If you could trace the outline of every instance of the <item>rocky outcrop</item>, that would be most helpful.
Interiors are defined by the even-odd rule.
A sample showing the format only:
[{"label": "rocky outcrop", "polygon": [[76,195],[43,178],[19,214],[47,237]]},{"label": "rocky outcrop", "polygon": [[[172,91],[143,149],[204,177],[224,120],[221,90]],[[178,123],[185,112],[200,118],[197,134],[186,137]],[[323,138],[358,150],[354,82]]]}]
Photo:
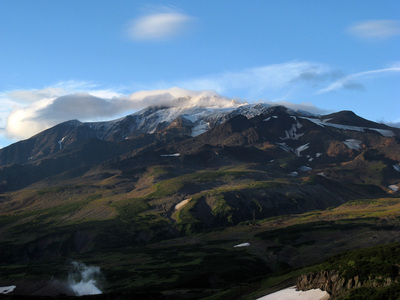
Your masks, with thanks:
[{"label": "rocky outcrop", "polygon": [[388,277],[384,279],[382,276],[376,277],[370,277],[365,280],[361,280],[358,275],[348,279],[340,275],[337,271],[333,270],[325,270],[315,273],[311,273],[303,274],[297,278],[296,286],[298,289],[303,291],[313,289],[319,289],[323,290],[327,292],[331,295],[331,299],[334,299],[336,295],[345,293],[347,291],[364,286],[374,287],[374,288],[390,286],[393,283],[397,283],[399,280]]}]

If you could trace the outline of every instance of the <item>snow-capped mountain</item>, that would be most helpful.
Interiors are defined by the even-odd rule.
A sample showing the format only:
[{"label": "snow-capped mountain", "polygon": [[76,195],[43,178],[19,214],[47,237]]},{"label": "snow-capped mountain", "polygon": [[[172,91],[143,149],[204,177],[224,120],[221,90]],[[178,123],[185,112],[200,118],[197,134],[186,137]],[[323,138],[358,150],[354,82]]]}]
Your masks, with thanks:
[{"label": "snow-capped mountain", "polygon": [[[241,161],[254,161],[258,163],[273,160],[275,156],[292,156],[296,158],[290,173],[296,174],[300,170],[320,168],[325,165],[351,161],[365,151],[375,151],[386,158],[389,165],[398,165],[400,161],[399,129],[366,120],[348,111],[320,116],[303,111],[298,111],[282,106],[272,106],[268,104],[245,104],[211,95],[202,95],[196,98],[181,97],[169,102],[169,106],[151,106],[120,119],[104,122],[81,122],[77,120],[67,121],[44,131],[26,140],[18,142],[0,150],[0,172],[6,185],[15,179],[17,164],[21,168],[46,168],[40,175],[27,178],[22,185],[78,167],[91,166],[111,159],[119,160],[123,157],[144,157],[155,164],[163,157],[178,157],[182,160],[193,160],[200,159],[201,163],[214,163],[218,165]],[[236,154],[226,152],[227,147],[239,147]],[[396,170],[390,167],[391,172],[397,174]],[[395,180],[387,183],[395,184]]]},{"label": "snow-capped mountain", "polygon": [[[150,106],[125,117],[116,120],[101,122],[81,122],[77,120],[68,121],[55,126],[36,135],[29,139],[19,142],[0,150],[0,165],[6,165],[12,163],[23,163],[43,158],[67,148],[73,144],[89,138],[96,139],[103,141],[117,142],[134,139],[143,134],[164,134],[168,132],[174,136],[186,136],[195,137],[235,116],[240,115],[250,118],[267,112],[271,105],[267,104],[253,104],[241,103],[214,95],[202,95],[181,97],[168,101],[168,106]],[[311,116],[307,113],[301,112],[302,115]]]}]

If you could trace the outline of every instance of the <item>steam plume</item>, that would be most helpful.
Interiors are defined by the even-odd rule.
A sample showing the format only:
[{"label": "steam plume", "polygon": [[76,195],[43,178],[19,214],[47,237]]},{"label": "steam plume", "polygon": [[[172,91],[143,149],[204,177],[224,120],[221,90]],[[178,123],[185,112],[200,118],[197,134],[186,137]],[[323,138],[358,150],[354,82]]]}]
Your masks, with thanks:
[{"label": "steam plume", "polygon": [[100,294],[103,292],[97,287],[98,283],[97,282],[102,276],[101,272],[99,267],[87,266],[82,263],[74,261],[72,262],[73,268],[71,272],[69,273],[68,284],[71,289],[75,294],[76,296],[91,295]]}]

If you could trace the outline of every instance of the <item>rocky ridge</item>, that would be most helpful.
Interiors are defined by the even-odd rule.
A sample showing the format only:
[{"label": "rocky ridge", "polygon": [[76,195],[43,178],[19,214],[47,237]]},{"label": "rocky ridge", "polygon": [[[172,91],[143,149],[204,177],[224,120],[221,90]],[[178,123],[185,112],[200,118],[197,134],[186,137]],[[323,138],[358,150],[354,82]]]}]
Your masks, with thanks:
[{"label": "rocky ridge", "polygon": [[398,278],[375,276],[370,276],[366,279],[362,280],[358,275],[348,279],[343,276],[341,276],[339,272],[334,270],[325,270],[315,273],[309,273],[303,274],[296,279],[296,287],[300,290],[304,291],[312,289],[320,289],[327,292],[331,295],[331,299],[335,299],[344,294],[350,290],[362,287],[370,287],[377,288],[386,287],[399,282]]}]

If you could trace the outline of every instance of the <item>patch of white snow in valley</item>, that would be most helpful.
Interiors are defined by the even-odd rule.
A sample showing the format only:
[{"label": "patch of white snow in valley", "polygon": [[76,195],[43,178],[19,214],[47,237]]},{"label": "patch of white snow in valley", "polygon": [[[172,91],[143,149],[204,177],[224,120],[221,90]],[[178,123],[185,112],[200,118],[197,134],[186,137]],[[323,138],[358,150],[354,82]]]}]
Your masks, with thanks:
[{"label": "patch of white snow in valley", "polygon": [[343,142],[347,147],[354,150],[358,150],[362,149],[361,142],[360,140],[354,139],[347,139],[347,140]]},{"label": "patch of white snow in valley", "polygon": [[323,153],[316,153],[316,158],[320,157],[322,154]]},{"label": "patch of white snow in valley", "polygon": [[390,130],[379,129],[373,128],[368,128],[368,129],[376,131],[382,135],[382,136],[387,137],[393,137],[395,136],[394,132],[393,132]]},{"label": "patch of white snow in valley", "polygon": [[246,242],[247,243],[242,243],[234,246],[234,248],[243,247],[249,247],[250,245],[250,243]]},{"label": "patch of white snow in valley", "polygon": [[11,285],[11,286],[0,287],[0,294],[7,294],[13,292],[16,287],[15,285]]},{"label": "patch of white snow in valley", "polygon": [[398,163],[397,165],[393,165],[393,168],[398,172],[400,172],[400,166]]},{"label": "patch of white snow in valley", "polygon": [[290,287],[257,299],[258,300],[326,300],[330,298],[330,294],[325,291],[320,290],[322,289],[313,289],[305,291],[301,291],[296,289],[296,287]]},{"label": "patch of white snow in valley", "polygon": [[277,116],[273,116],[271,117],[277,119],[279,117]]},{"label": "patch of white snow in valley", "polygon": [[309,171],[310,171],[313,169],[307,166],[302,166],[298,168],[300,169],[299,170],[304,172]]},{"label": "patch of white snow in valley", "polygon": [[176,157],[180,156],[180,153],[175,153],[173,154],[167,154],[159,155],[162,157]]},{"label": "patch of white snow in valley", "polygon": [[309,143],[306,144],[301,146],[295,149],[295,152],[296,156],[300,157],[301,156],[301,152],[309,148]]},{"label": "patch of white snow in valley", "polygon": [[262,121],[268,121],[272,118],[270,117],[267,118]]},{"label": "patch of white snow in valley", "polygon": [[190,199],[186,199],[182,201],[175,206],[175,210],[178,210],[184,206],[188,203]]},{"label": "patch of white snow in valley", "polygon": [[292,176],[294,176],[292,177],[298,176],[298,172],[294,171],[292,172],[291,172],[287,175]]},{"label": "patch of white snow in valley", "polygon": [[398,185],[389,185],[389,187],[392,191],[396,192],[400,190],[398,189],[400,189]]}]

